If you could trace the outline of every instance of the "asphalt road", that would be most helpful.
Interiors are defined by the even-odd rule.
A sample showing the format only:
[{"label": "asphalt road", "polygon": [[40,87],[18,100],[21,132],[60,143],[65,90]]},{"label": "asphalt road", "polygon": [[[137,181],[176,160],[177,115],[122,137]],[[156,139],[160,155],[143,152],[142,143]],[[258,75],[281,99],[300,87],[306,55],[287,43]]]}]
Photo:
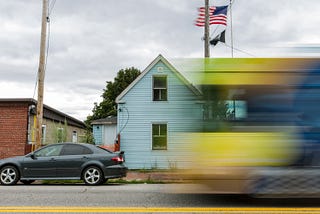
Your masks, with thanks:
[{"label": "asphalt road", "polygon": [[[107,207],[116,209],[125,208],[189,208],[193,209],[198,208],[245,208],[249,207],[254,208],[271,208],[275,209],[288,208],[316,208],[320,207],[320,199],[258,199],[240,195],[223,195],[186,193],[188,189],[192,189],[192,185],[188,184],[121,184],[123,185],[110,184],[99,186],[86,186],[81,184],[67,185],[49,185],[34,184],[30,185],[0,186],[1,199],[0,202],[0,213],[2,208],[13,207],[44,207],[59,207],[59,209],[69,207]],[[179,193],[172,190],[176,188],[186,190]]]}]

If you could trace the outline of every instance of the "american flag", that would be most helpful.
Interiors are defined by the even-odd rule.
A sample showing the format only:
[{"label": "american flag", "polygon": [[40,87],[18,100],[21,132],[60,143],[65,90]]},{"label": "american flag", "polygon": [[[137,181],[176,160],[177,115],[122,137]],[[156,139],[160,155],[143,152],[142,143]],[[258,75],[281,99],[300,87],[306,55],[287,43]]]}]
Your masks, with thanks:
[{"label": "american flag", "polygon": [[[209,7],[209,25],[216,24],[227,25],[227,19],[228,5],[224,6],[221,6],[217,7],[213,6]],[[199,9],[198,7],[199,14],[198,18],[196,20],[195,25],[200,27],[204,27],[205,25],[205,9],[204,7],[200,7]]]}]

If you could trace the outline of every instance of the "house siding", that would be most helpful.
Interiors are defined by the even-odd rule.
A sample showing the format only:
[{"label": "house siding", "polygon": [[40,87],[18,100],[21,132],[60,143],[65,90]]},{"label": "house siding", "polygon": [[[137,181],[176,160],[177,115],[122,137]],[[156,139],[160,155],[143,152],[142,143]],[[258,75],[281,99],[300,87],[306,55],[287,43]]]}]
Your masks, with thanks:
[{"label": "house siding", "polygon": [[[200,104],[196,104],[197,98],[194,94],[174,72],[170,70],[168,66],[160,60],[145,74],[141,80],[134,85],[122,98],[123,103],[118,103],[118,130],[121,136],[121,150],[125,150],[126,159],[126,163],[130,169],[155,168],[163,169],[174,168],[183,168],[187,163],[188,155],[185,148],[191,146],[180,140],[184,132],[193,131],[198,128],[199,121],[202,116]],[[167,123],[167,150],[152,150],[152,123]],[[168,101],[153,101],[153,75],[167,75],[167,87]],[[159,67],[161,67],[161,72],[159,72]]]},{"label": "house siding", "polygon": [[75,126],[69,125],[68,122],[65,126],[64,122],[59,122],[49,119],[44,119],[42,124],[46,126],[46,135],[43,144],[46,145],[54,143],[58,143],[57,130],[60,128],[64,129],[65,133],[66,131],[65,141],[68,142],[72,142],[73,132],[74,131],[76,132],[78,137],[76,143],[84,143],[85,131],[85,130]]},{"label": "house siding", "polygon": [[103,143],[103,127],[105,126],[101,125],[93,125],[93,133],[95,145],[102,145]]}]

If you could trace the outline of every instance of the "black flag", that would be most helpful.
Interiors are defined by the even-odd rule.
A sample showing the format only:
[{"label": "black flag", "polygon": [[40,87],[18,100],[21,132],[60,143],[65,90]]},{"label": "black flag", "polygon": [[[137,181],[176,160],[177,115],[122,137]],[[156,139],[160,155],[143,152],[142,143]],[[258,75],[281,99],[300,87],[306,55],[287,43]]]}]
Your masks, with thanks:
[{"label": "black flag", "polygon": [[222,32],[214,38],[215,39],[210,40],[210,44],[214,46],[219,42],[221,42],[225,43],[225,30]]}]

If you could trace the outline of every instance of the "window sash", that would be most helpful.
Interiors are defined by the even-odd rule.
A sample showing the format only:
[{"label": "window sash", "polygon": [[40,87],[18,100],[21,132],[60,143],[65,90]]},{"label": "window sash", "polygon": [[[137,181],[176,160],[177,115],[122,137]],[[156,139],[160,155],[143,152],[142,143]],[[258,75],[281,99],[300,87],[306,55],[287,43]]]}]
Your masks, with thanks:
[{"label": "window sash", "polygon": [[152,149],[155,150],[166,150],[167,148],[167,124],[152,124]]},{"label": "window sash", "polygon": [[167,76],[153,76],[153,101],[167,101]]}]

